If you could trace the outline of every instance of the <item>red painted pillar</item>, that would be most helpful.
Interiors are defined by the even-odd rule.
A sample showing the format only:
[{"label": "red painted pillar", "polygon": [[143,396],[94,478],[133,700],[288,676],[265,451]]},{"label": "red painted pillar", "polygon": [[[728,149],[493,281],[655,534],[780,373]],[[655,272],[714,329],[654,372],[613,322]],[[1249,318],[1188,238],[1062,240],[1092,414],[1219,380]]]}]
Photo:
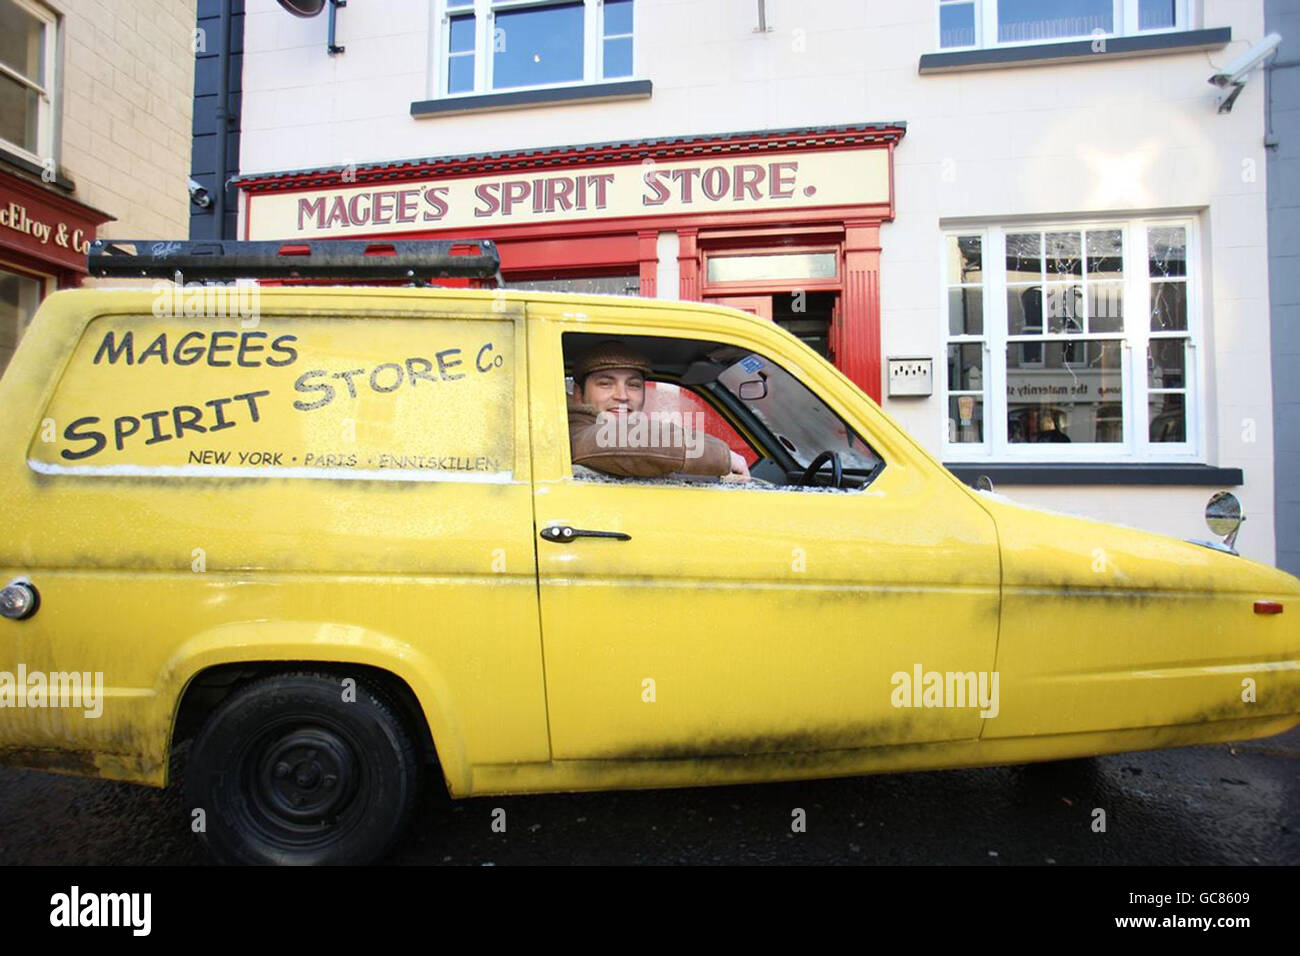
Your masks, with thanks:
[{"label": "red painted pillar", "polygon": [[881,401],[882,365],[880,315],[880,221],[850,221],[845,223],[843,292],[836,351],[838,367],[877,403]]},{"label": "red painted pillar", "polygon": [[640,285],[640,296],[646,298],[655,298],[657,294],[657,279],[658,257],[657,243],[658,235],[657,231],[639,231],[637,235]]},{"label": "red painted pillar", "polygon": [[679,281],[680,299],[687,301],[699,301],[701,297],[700,264],[697,229],[678,229],[679,245],[678,261],[679,265]]}]

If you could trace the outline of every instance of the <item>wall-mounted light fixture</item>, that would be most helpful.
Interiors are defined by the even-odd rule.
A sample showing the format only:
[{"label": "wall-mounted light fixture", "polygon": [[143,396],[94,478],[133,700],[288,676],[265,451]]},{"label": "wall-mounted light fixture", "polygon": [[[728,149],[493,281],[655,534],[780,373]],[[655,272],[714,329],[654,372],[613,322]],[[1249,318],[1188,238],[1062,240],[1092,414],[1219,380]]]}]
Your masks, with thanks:
[{"label": "wall-mounted light fixture", "polygon": [[345,47],[336,43],[336,17],[338,8],[347,6],[347,0],[277,0],[280,6],[291,14],[303,18],[311,18],[319,15],[328,2],[329,12],[327,50],[330,55],[340,54],[345,51]]}]

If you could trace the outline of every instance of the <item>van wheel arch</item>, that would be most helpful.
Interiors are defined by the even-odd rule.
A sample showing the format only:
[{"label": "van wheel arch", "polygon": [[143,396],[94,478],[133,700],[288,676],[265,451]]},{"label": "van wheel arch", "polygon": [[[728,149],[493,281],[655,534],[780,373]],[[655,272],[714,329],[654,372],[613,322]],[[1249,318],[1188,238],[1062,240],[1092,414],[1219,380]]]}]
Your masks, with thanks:
[{"label": "van wheel arch", "polygon": [[230,695],[251,682],[268,677],[308,671],[364,681],[381,693],[396,712],[413,738],[424,763],[437,768],[438,773],[428,775],[430,780],[437,779],[445,789],[447,785],[429,723],[416,695],[402,678],[390,671],[370,666],[306,660],[294,661],[273,660],[240,662],[212,666],[196,673],[187,684],[176,709],[169,750],[168,785],[182,779],[188,749],[209,715]]}]

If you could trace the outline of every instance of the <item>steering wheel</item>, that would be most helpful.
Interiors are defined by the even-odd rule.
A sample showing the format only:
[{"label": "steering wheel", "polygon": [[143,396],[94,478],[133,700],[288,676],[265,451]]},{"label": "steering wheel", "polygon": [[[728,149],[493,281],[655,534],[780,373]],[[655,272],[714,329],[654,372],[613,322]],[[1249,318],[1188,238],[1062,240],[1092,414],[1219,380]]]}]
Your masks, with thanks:
[{"label": "steering wheel", "polygon": [[799,480],[800,486],[805,487],[810,486],[814,477],[824,464],[828,461],[832,464],[831,487],[843,488],[843,479],[841,459],[837,452],[833,450],[826,450],[817,455],[810,463]]}]

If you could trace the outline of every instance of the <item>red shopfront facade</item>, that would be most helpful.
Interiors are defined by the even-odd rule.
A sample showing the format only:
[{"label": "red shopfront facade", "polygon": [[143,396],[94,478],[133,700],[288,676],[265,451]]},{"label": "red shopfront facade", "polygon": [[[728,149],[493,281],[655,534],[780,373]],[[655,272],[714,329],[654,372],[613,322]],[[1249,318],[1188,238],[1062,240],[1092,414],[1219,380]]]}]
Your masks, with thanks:
[{"label": "red shopfront facade", "polygon": [[[611,288],[644,296],[715,302],[736,306],[782,324],[823,353],[878,402],[881,394],[880,226],[893,218],[893,149],[904,133],[902,125],[869,125],[760,132],[556,148],[242,177],[244,238],[275,240],[327,238],[487,238],[497,242],[507,284],[549,288]],[[677,286],[660,289],[661,276]]]}]

